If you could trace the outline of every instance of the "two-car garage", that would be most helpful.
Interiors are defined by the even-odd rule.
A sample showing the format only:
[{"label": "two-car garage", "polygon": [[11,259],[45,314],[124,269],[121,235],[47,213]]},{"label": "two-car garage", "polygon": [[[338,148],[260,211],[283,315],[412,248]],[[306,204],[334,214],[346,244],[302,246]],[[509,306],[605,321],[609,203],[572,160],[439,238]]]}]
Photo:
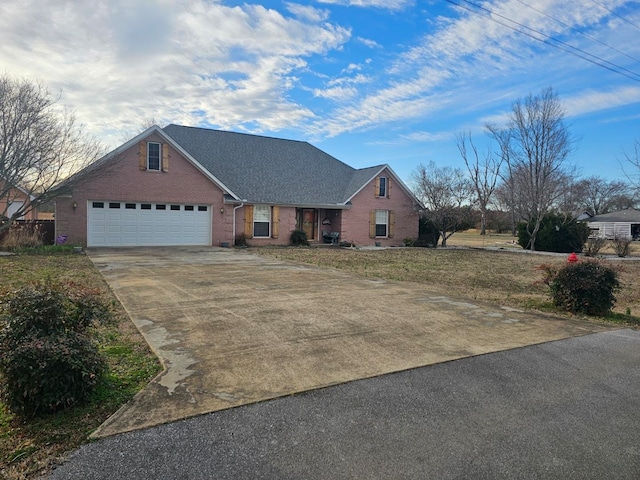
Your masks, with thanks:
[{"label": "two-car garage", "polygon": [[106,201],[88,201],[87,243],[89,247],[148,246],[201,245],[211,245],[211,207],[208,205],[157,203]]}]

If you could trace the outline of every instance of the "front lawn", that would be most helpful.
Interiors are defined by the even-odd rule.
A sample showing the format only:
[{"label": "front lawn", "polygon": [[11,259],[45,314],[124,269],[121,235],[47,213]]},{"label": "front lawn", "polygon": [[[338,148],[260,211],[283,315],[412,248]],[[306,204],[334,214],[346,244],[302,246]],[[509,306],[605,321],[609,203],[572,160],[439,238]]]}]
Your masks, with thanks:
[{"label": "front lawn", "polygon": [[[429,291],[466,297],[509,307],[548,310],[552,308],[547,286],[539,282],[543,276],[538,267],[543,264],[561,264],[566,262],[567,255],[553,256],[505,250],[438,248],[434,249],[416,248],[395,248],[378,250],[333,248],[284,248],[272,247],[255,249],[256,253],[286,260],[345,270],[366,277],[375,277],[422,284]],[[640,260],[612,260],[607,262],[619,269],[622,290],[617,295],[614,320],[626,315],[640,316]],[[637,319],[629,318],[632,323]]]},{"label": "front lawn", "polygon": [[120,407],[128,401],[160,371],[160,364],[89,259],[84,255],[53,251],[43,254],[27,254],[11,256],[0,256],[0,285],[4,288],[16,288],[30,281],[59,280],[71,280],[86,286],[100,288],[108,301],[113,302],[116,318],[113,324],[100,327],[98,333],[101,351],[107,359],[109,371],[94,393],[90,404],[49,415],[42,415],[32,419],[24,420],[11,414],[4,405],[0,402],[0,478],[15,479],[32,478],[41,474],[63,455],[87,441],[87,436]]}]

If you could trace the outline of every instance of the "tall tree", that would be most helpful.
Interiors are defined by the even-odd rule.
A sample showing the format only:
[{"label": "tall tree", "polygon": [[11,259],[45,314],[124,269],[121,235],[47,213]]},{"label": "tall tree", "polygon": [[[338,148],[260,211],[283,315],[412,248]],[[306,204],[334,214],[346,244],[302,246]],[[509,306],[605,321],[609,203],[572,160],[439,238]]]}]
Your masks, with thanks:
[{"label": "tall tree", "polygon": [[514,188],[518,190],[522,208],[521,217],[530,225],[528,249],[535,250],[535,240],[544,216],[555,203],[562,191],[562,178],[568,175],[567,160],[573,148],[573,141],[565,121],[565,111],[556,93],[550,86],[536,95],[530,95],[513,103],[506,126],[487,125],[487,128],[499,145],[508,167],[508,172],[514,183]]},{"label": "tall tree", "polygon": [[[0,231],[9,227],[14,220],[23,216],[37,206],[50,200],[53,187],[64,178],[97,158],[102,151],[97,141],[88,138],[76,124],[74,115],[59,107],[57,103],[59,99],[52,96],[43,85],[26,80],[13,79],[6,74],[0,77],[0,197],[1,203],[0,216],[9,220],[0,224]],[[9,216],[9,206],[13,201],[17,191],[29,196],[30,201],[24,203]]]},{"label": "tall tree", "polygon": [[447,239],[462,227],[467,228],[469,224],[471,215],[470,201],[472,193],[472,186],[462,170],[449,167],[438,167],[432,160],[427,166],[420,164],[413,173],[414,191],[417,197],[421,199],[426,211],[427,217],[436,227],[440,233],[441,246],[446,247]]},{"label": "tall tree", "polygon": [[[496,156],[489,150],[481,160],[477,149],[472,140],[470,132],[464,132],[457,135],[456,143],[459,151],[464,161],[470,176],[472,186],[475,196],[475,201],[480,211],[481,217],[481,223],[480,234],[485,236],[486,232],[487,213],[488,206],[495,191],[500,175],[500,171],[502,164],[502,155]],[[468,151],[467,144],[470,148],[470,152]]]},{"label": "tall tree", "polygon": [[614,209],[614,203],[621,198],[630,197],[630,190],[629,185],[624,182],[618,181],[609,181],[603,178],[596,176],[591,176],[579,181],[577,185],[583,208],[593,215],[597,215],[607,213]]}]

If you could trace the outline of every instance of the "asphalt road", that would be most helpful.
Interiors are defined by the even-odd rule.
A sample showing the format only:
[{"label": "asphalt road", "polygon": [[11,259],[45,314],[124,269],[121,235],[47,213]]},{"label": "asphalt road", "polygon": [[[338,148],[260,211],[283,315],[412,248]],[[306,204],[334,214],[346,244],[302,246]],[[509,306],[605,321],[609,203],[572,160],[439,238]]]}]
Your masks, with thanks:
[{"label": "asphalt road", "polygon": [[626,329],[595,334],[463,359],[348,383],[296,395],[217,412],[169,424],[109,437],[81,447],[50,475],[50,479],[492,479],[639,479],[640,471],[640,331]]}]

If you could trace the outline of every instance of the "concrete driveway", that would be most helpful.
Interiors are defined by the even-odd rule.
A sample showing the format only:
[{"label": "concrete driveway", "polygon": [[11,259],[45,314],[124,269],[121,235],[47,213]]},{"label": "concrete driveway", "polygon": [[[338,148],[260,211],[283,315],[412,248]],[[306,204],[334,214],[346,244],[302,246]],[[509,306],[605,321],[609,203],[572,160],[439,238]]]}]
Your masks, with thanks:
[{"label": "concrete driveway", "polygon": [[335,384],[486,353],[603,331],[606,326],[501,308],[461,298],[434,294],[420,285],[363,278],[335,270],[284,262],[230,249],[174,248],[92,249],[88,253],[166,368],[152,383],[99,428],[93,436],[101,437]]}]

